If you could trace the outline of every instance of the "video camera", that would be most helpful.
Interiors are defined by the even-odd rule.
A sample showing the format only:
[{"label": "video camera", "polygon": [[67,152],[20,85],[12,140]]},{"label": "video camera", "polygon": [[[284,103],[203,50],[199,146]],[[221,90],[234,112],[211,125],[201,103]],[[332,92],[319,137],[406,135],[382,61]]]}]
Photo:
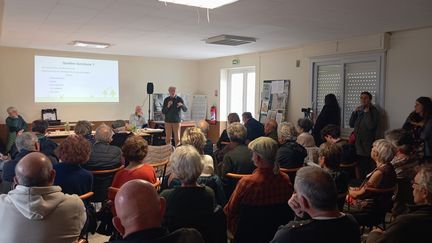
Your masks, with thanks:
[{"label": "video camera", "polygon": [[311,118],[311,113],[313,113],[313,112],[312,108],[301,108],[301,112],[305,113],[304,114],[304,117],[307,118]]}]

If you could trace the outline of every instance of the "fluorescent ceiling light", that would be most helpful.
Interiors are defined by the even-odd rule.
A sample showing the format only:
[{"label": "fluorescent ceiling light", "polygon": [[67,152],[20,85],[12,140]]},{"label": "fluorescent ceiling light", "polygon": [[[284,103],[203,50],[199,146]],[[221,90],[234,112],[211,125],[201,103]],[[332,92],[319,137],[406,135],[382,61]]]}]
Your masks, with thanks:
[{"label": "fluorescent ceiling light", "polygon": [[100,49],[107,48],[111,46],[111,44],[107,43],[90,42],[86,41],[74,41],[70,43],[72,45],[78,47],[95,48]]},{"label": "fluorescent ceiling light", "polygon": [[239,0],[158,0],[161,2],[179,4],[203,8],[212,9],[220,7],[224,5],[230,4]]}]

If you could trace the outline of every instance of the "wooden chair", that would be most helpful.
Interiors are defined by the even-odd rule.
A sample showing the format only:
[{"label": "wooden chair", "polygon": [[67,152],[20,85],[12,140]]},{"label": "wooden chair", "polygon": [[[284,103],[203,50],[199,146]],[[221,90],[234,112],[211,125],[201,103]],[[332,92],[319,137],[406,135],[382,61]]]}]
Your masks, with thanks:
[{"label": "wooden chair", "polygon": [[91,171],[91,174],[92,172],[94,178],[93,182],[94,186],[94,194],[90,199],[90,201],[95,202],[102,202],[106,200],[107,198],[107,190],[108,188],[112,183],[115,173],[123,169],[125,165],[122,165],[118,167],[113,169],[103,170],[99,170]]},{"label": "wooden chair", "polygon": [[[114,198],[116,194],[119,190],[121,188],[113,187],[109,187],[108,190],[108,195],[113,195],[109,197],[110,200],[114,200]],[[159,188],[161,183],[160,182],[158,179],[155,183],[153,183],[154,188],[157,189]]]},{"label": "wooden chair", "polygon": [[299,166],[301,167],[289,168],[280,168],[280,171],[287,174],[289,177],[292,184],[294,184],[296,174],[299,169],[303,167],[304,166]]},{"label": "wooden chair", "polygon": [[346,172],[349,176],[349,180],[356,179],[354,178],[358,178],[357,163],[355,162],[351,162],[353,163],[341,163],[340,165],[340,169]]},{"label": "wooden chair", "polygon": [[[380,188],[366,187],[366,193],[374,194],[384,198],[380,199],[383,200],[387,201],[387,205],[382,210],[384,211],[381,211],[373,213],[373,218],[372,216],[370,220],[369,218],[366,223],[359,222],[359,224],[361,228],[361,233],[363,234],[366,227],[367,227],[371,230],[373,227],[377,227],[383,230],[387,229],[386,228],[386,224],[385,219],[386,214],[391,210],[393,201],[392,202],[392,197],[393,197],[397,190],[397,183],[395,186],[388,188]],[[382,225],[382,227],[379,226]]]},{"label": "wooden chair", "polygon": [[80,199],[84,200],[88,199],[94,195],[94,192],[90,191],[90,192],[80,195],[79,194]]},{"label": "wooden chair", "polygon": [[166,159],[166,160],[159,162],[153,163],[149,163],[155,170],[156,174],[159,178],[160,181],[163,181],[165,179],[167,166],[169,162],[169,159]]},{"label": "wooden chair", "polygon": [[118,167],[113,169],[105,170],[98,170],[92,171],[90,172],[94,175],[103,174],[115,173],[120,170],[121,170],[126,166],[122,165]]},{"label": "wooden chair", "polygon": [[234,179],[238,179],[238,180],[246,176],[252,175],[250,174],[240,174],[232,173],[228,173],[224,176]]}]

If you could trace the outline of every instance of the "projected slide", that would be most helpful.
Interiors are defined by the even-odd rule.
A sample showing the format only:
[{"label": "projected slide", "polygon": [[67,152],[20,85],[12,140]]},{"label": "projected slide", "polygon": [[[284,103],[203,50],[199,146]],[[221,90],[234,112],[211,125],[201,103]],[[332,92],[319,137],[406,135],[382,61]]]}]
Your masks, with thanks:
[{"label": "projected slide", "polygon": [[119,102],[119,86],[118,61],[110,60],[100,60],[42,56],[35,56],[35,102]]}]

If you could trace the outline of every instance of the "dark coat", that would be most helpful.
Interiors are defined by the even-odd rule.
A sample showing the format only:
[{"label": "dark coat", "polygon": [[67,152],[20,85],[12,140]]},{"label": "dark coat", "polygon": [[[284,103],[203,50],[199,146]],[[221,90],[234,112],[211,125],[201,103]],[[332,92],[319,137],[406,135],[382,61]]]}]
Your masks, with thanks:
[{"label": "dark coat", "polygon": [[247,130],[247,139],[248,141],[252,141],[257,138],[263,136],[264,136],[264,125],[255,119],[253,118],[251,118],[244,124]]},{"label": "dark coat", "polygon": [[396,243],[408,243],[412,242],[421,243],[431,242],[431,235],[430,231],[432,227],[432,205],[418,205],[410,207],[411,212],[405,215],[401,215],[395,219],[392,223],[388,225],[386,231],[382,234],[375,232],[370,232],[366,243],[383,243],[387,242]]},{"label": "dark coat", "polygon": [[287,142],[281,145],[277,152],[276,157],[276,161],[281,167],[286,168],[295,168],[303,166],[305,157],[307,156],[307,152],[305,148],[299,144],[294,141],[287,141]]},{"label": "dark coat", "polygon": [[353,111],[352,115],[351,115],[349,123],[350,127],[354,128],[354,130],[356,137],[355,144],[357,156],[358,155],[370,157],[372,145],[376,138],[377,129],[379,122],[379,112],[376,107],[370,104],[369,112],[364,112],[363,110],[357,111]]},{"label": "dark coat", "polygon": [[92,151],[88,162],[83,164],[82,167],[90,171],[101,170],[108,170],[116,168],[121,165],[121,149],[115,146],[104,143],[96,142],[92,147]]},{"label": "dark coat", "polygon": [[313,129],[312,132],[315,142],[318,147],[324,142],[321,137],[321,130],[326,126],[330,124],[332,124],[340,126],[341,122],[340,115],[340,109],[331,108],[330,106],[326,105],[324,105],[324,106],[317,118]]}]

